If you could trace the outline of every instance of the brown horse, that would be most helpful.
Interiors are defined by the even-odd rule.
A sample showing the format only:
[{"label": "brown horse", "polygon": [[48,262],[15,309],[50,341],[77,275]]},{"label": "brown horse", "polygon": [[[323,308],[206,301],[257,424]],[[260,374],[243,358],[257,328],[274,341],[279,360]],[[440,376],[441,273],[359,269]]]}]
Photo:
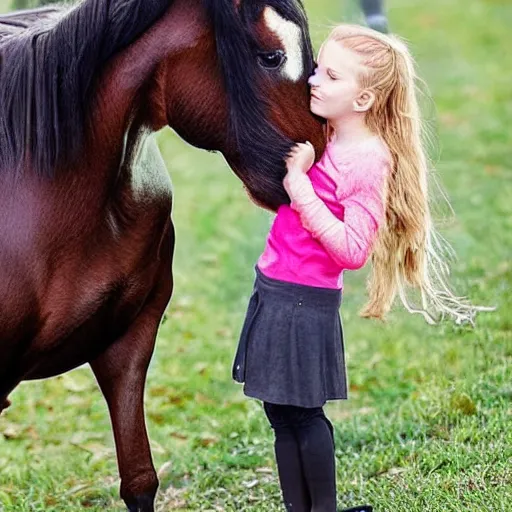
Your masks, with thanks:
[{"label": "brown horse", "polygon": [[283,159],[294,141],[312,140],[319,155],[325,142],[321,122],[310,114],[307,80],[314,65],[305,12],[300,0],[86,0],[72,8],[51,8],[0,16],[0,411],[9,405],[8,394],[23,380],[48,378],[89,362],[109,406],[121,478],[121,496],[130,510],[152,511],[158,482],[152,461],[144,420],[143,397],[146,376],[159,324],[172,292],[173,225],[171,219],[172,187],[152,133],[167,125],[196,147],[220,151],[256,201],[271,210],[289,200],[281,184],[285,171]]}]

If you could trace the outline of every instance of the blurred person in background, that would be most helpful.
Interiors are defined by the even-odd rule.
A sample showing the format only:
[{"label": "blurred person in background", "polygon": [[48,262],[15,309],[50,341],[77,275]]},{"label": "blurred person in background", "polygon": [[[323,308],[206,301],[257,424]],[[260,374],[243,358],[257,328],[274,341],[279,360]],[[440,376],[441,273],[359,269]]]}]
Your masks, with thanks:
[{"label": "blurred person in background", "polygon": [[366,24],[371,28],[380,32],[384,33],[388,33],[389,30],[387,17],[384,11],[384,4],[383,0],[360,0],[360,5],[365,17]]}]

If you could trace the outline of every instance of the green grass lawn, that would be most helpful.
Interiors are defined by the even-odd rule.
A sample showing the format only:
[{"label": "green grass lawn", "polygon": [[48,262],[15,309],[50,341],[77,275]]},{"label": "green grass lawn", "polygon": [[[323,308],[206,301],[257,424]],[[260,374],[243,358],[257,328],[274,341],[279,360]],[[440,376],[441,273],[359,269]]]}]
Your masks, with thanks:
[{"label": "green grass lawn", "polygon": [[[397,307],[386,324],[360,319],[356,313],[363,304],[365,272],[347,274],[343,310],[351,399],[327,406],[336,430],[339,504],[373,503],[378,512],[512,511],[512,300],[510,288],[512,284],[512,5],[508,0],[392,0],[388,4],[392,28],[409,41],[434,98],[439,139],[438,171],[458,216],[442,228],[460,256],[454,265],[454,282],[478,303],[498,306],[497,312],[479,315],[476,330],[445,325],[431,327]],[[253,265],[261,251],[272,217],[250,204],[239,183],[219,157],[189,148],[169,130],[160,134],[160,141],[176,190],[174,217],[177,230],[174,297],[160,335],[147,382],[146,413],[155,462],[161,476],[158,509],[184,511],[281,511],[272,441],[260,404],[246,398],[230,377],[231,363],[253,279]],[[16,512],[27,511],[123,510],[117,489],[119,485],[108,411],[88,369],[83,368],[45,382],[23,383],[11,396],[14,405],[0,417],[0,510]],[[327,33],[329,25],[341,19],[342,6],[331,0],[308,0],[307,4],[316,48]]]}]

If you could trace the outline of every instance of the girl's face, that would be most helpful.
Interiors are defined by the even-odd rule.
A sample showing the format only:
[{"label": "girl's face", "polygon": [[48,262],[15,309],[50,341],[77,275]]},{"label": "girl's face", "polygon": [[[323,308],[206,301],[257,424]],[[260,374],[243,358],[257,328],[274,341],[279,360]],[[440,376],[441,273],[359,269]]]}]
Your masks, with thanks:
[{"label": "girl's face", "polygon": [[318,65],[314,73],[309,80],[311,87],[310,109],[313,113],[330,121],[338,120],[353,114],[356,110],[356,102],[362,92],[358,78],[362,68],[356,53],[347,49],[341,44],[335,41],[329,41],[322,46],[318,58]]}]

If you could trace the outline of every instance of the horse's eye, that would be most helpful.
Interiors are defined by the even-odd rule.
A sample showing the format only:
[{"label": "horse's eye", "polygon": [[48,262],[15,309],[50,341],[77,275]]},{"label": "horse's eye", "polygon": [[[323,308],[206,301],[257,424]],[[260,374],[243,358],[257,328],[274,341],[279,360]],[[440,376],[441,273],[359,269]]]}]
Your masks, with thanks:
[{"label": "horse's eye", "polygon": [[273,70],[278,68],[282,66],[286,59],[285,53],[281,50],[269,52],[262,52],[258,53],[258,58],[260,65],[267,69],[271,69]]}]

